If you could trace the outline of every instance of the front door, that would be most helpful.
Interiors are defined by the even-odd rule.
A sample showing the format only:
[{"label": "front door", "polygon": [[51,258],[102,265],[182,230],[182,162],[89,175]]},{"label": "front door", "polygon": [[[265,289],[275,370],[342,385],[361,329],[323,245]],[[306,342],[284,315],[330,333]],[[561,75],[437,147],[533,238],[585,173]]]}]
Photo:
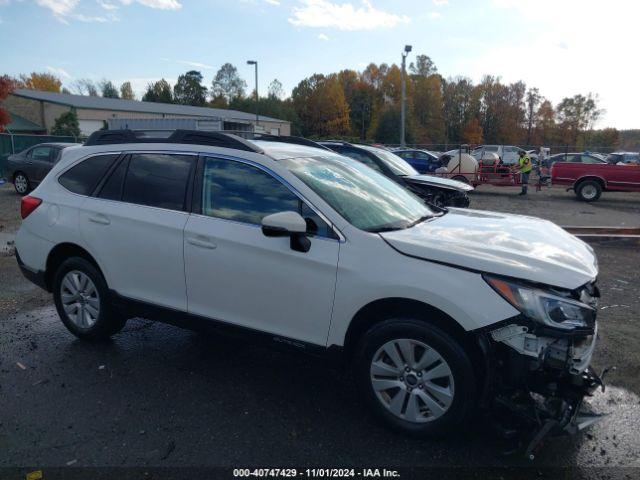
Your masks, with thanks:
[{"label": "front door", "polygon": [[[199,178],[203,189],[195,209],[201,213],[191,215],[185,229],[184,255],[189,312],[195,314],[276,335],[325,346],[332,312],[339,249],[340,243],[335,233],[319,216],[286,185],[277,178],[256,165],[234,160],[203,157],[203,174]],[[289,238],[266,237],[261,231],[261,221],[264,216],[282,211],[297,211],[305,217],[311,242],[310,250],[304,253],[291,250]]]}]

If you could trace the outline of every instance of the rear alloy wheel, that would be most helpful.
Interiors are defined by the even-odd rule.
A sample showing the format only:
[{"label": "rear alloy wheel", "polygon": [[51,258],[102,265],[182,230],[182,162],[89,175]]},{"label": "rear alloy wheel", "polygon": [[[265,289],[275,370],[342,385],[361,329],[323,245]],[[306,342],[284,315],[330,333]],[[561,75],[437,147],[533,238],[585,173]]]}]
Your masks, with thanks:
[{"label": "rear alloy wheel", "polygon": [[81,257],[71,257],[60,265],[55,273],[53,284],[53,292],[56,308],[62,321],[69,331],[81,339],[94,340],[105,339],[121,330],[126,323],[126,319],[112,309],[108,287],[101,273],[91,262]]},{"label": "rear alloy wheel", "polygon": [[577,197],[586,202],[590,202],[595,201],[600,197],[602,192],[602,188],[599,182],[592,180],[585,180],[578,185],[575,190]]},{"label": "rear alloy wheel", "polygon": [[474,370],[467,354],[458,342],[447,333],[426,322],[412,319],[389,319],[375,325],[362,338],[357,349],[354,364],[354,373],[361,393],[372,411],[387,425],[404,433],[420,437],[431,437],[454,433],[473,409],[476,396]]},{"label": "rear alloy wheel", "polygon": [[14,187],[17,193],[21,195],[27,194],[30,190],[30,183],[26,175],[19,171],[14,177]]}]

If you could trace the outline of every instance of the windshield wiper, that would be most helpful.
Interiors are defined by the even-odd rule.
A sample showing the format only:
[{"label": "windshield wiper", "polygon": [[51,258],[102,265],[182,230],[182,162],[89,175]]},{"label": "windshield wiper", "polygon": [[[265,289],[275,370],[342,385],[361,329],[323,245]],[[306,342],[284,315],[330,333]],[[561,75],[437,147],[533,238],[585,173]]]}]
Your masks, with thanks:
[{"label": "windshield wiper", "polygon": [[421,217],[415,221],[406,226],[405,228],[410,228],[414,226],[427,220],[435,217],[435,214],[428,214],[430,215],[425,215]]},{"label": "windshield wiper", "polygon": [[437,215],[432,214],[428,214],[430,215],[425,215],[412,222],[405,224],[401,226],[382,226],[374,229],[366,230],[372,233],[380,233],[401,230],[410,228],[424,221],[432,218]]}]

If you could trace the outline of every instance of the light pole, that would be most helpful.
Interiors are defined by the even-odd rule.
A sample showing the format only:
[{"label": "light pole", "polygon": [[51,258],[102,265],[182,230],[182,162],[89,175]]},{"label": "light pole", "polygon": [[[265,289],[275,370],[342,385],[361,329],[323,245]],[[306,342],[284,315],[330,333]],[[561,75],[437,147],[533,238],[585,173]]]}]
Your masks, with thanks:
[{"label": "light pole", "polygon": [[401,82],[401,114],[400,137],[400,141],[401,147],[406,147],[405,136],[406,99],[406,83],[405,79],[406,73],[406,56],[410,53],[412,49],[412,45],[405,45],[402,55]]},{"label": "light pole", "polygon": [[259,107],[258,84],[258,62],[254,60],[250,60],[246,62],[249,65],[254,65],[255,67],[255,98],[256,106],[255,104],[256,120],[256,126],[258,126],[259,122]]}]

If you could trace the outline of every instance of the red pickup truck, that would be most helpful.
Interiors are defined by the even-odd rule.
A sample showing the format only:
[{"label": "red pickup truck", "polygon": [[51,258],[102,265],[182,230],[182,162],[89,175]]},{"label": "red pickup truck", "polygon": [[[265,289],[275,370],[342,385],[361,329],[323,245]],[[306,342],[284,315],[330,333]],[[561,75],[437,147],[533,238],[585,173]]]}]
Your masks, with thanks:
[{"label": "red pickup truck", "polygon": [[620,165],[604,163],[589,163],[555,162],[551,168],[551,180],[553,185],[565,185],[572,189],[580,200],[589,202],[596,201],[603,191],[640,191],[640,165]]}]

